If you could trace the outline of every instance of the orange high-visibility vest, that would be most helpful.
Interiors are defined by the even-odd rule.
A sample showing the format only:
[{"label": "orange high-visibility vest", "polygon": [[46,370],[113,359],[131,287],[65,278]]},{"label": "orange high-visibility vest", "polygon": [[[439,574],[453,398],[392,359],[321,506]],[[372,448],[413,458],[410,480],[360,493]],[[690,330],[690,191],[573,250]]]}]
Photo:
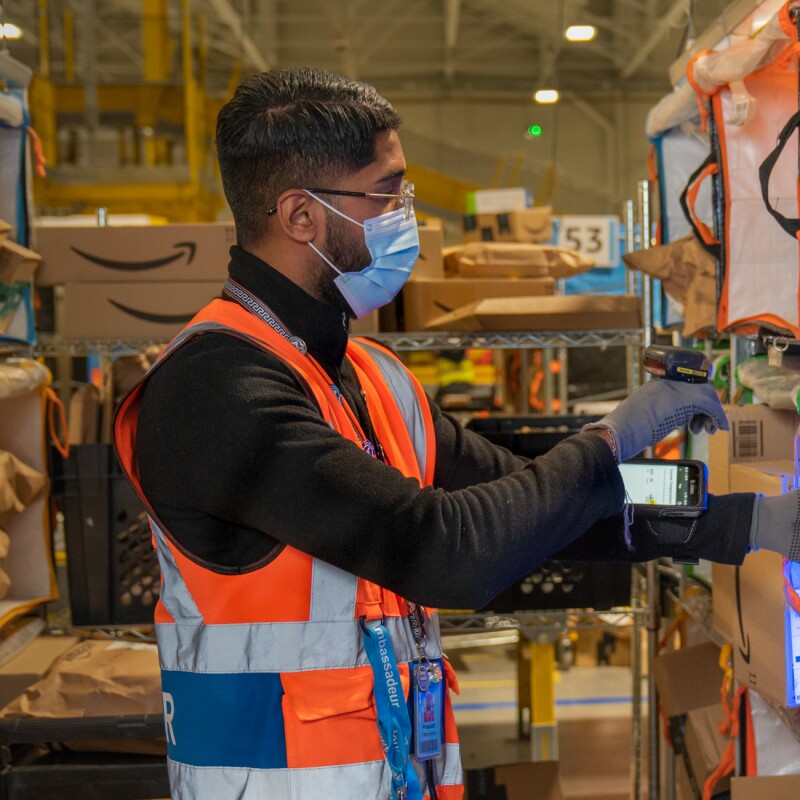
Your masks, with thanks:
[{"label": "orange high-visibility vest", "polygon": [[[311,391],[324,420],[344,437],[357,443],[364,438],[354,413],[338,398],[321,366],[241,305],[217,299],[204,308],[170,344],[146,376],[119,405],[115,420],[115,441],[121,464],[148,508],[162,575],[161,591],[155,614],[162,682],[172,800],[292,798],[389,798],[390,775],[379,737],[373,693],[373,674],[364,650],[359,620],[382,620],[390,635],[406,697],[409,691],[409,664],[417,655],[405,598],[288,546],[271,562],[243,574],[221,574],[199,562],[177,544],[154,512],[140,485],[135,449],[138,410],[148,377],[187,340],[207,332],[222,332],[243,339],[283,360]],[[366,395],[371,419],[388,463],[424,486],[432,484],[435,450],[432,416],[422,388],[398,358],[376,343],[350,340],[346,351]],[[463,796],[461,761],[449,693],[445,691],[445,743],[432,768],[440,800],[456,800]],[[451,665],[443,659],[437,613],[427,608],[427,655],[442,660],[447,686],[458,691]],[[423,765],[413,763],[427,798],[429,790]]]}]

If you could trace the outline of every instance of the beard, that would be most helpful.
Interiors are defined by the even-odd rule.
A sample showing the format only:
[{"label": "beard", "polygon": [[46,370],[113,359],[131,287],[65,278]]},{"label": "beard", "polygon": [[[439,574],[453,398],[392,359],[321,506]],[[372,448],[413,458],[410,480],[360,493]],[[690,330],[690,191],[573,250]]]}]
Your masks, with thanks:
[{"label": "beard", "polygon": [[[359,271],[370,263],[371,255],[365,243],[362,230],[353,223],[342,218],[326,209],[326,240],[324,248],[320,248],[325,254],[343,273]],[[353,318],[354,314],[334,283],[337,273],[312,251],[310,262],[316,294],[322,301],[344,312],[349,318]]]}]

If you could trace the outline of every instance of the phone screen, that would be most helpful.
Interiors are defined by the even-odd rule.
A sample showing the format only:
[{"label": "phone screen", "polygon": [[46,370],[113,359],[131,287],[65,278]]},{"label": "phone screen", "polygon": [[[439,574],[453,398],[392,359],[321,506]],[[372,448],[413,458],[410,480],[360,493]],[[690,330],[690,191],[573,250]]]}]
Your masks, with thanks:
[{"label": "phone screen", "polygon": [[625,488],[631,502],[638,504],[674,506],[686,506],[696,504],[697,484],[697,477],[689,474],[692,468],[688,465],[672,464],[660,462],[651,463],[623,463],[619,465]]}]

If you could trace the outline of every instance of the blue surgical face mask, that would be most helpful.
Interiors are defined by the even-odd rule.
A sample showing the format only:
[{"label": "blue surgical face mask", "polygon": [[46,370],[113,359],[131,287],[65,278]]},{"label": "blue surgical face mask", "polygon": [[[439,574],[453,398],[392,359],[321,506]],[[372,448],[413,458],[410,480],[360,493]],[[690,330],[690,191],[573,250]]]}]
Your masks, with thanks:
[{"label": "blue surgical face mask", "polygon": [[413,210],[407,219],[403,208],[367,220],[362,224],[347,216],[314,194],[308,193],[339,216],[363,228],[365,243],[372,257],[370,264],[360,271],[343,272],[310,241],[309,246],[338,274],[334,283],[358,319],[390,302],[401,290],[408,278],[419,255],[419,241],[417,225]]}]

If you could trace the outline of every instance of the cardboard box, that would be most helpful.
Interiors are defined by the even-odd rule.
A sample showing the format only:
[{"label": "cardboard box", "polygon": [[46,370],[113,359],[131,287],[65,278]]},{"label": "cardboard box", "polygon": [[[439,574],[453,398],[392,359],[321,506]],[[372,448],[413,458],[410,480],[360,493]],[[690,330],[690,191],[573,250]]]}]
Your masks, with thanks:
[{"label": "cardboard box", "polygon": [[459,308],[452,312],[429,321],[426,325],[427,329],[471,332],[482,331],[527,331],[615,330],[641,327],[641,299],[635,296],[606,296],[573,295],[545,297],[507,297],[484,299]]},{"label": "cardboard box", "polygon": [[72,647],[79,641],[77,637],[69,636],[39,636],[32,641],[18,654],[0,666],[0,708],[5,706],[20,695],[29,686],[42,677],[55,660]]},{"label": "cardboard box", "polygon": [[43,258],[35,280],[41,286],[81,282],[175,281],[224,281],[230,259],[229,250],[236,240],[234,226],[230,223],[199,223],[191,224],[115,227],[40,227],[35,230],[36,248]]},{"label": "cardboard box", "polygon": [[729,638],[733,646],[733,666],[735,678],[779,705],[792,707],[800,705],[800,687],[796,686],[793,667],[800,654],[800,639],[789,615],[794,613],[787,606],[783,590],[783,557],[766,549],[748,553],[740,567],[714,565],[712,581],[714,613],[714,626]]},{"label": "cardboard box", "polygon": [[552,216],[552,208],[543,206],[530,209],[494,214],[466,214],[463,219],[463,242],[479,241],[533,243],[550,243],[553,237]]},{"label": "cardboard box", "polygon": [[554,761],[507,764],[479,769],[469,769],[465,771],[465,800],[530,800],[534,797],[538,800],[563,800],[564,796],[559,777],[559,762]]},{"label": "cardboard box", "polygon": [[798,477],[794,458],[790,459],[770,460],[735,464],[731,465],[729,472],[731,492],[753,492],[773,496],[788,493],[798,487]]},{"label": "cardboard box", "polygon": [[531,191],[523,187],[508,187],[510,188],[476,190],[470,193],[467,198],[468,209],[469,213],[477,214],[482,213],[498,213],[525,209],[533,206],[533,196]]},{"label": "cardboard box", "polygon": [[794,459],[794,440],[800,419],[797,414],[791,411],[776,410],[760,404],[752,404],[744,406],[724,406],[730,425],[730,431],[719,431],[708,438],[709,491],[713,494],[725,494],[730,492],[730,468],[732,464],[766,460]]},{"label": "cardboard box", "polygon": [[[684,740],[686,757],[698,786],[702,788],[707,779],[718,766],[730,740],[720,733],[719,724],[725,721],[722,705],[718,701],[713,705],[706,706],[688,711],[686,716]],[[714,796],[730,789],[730,777],[724,777],[715,785]]]},{"label": "cardboard box", "polygon": [[782,776],[769,776],[735,777],[731,779],[731,800],[791,800],[800,796],[800,775],[786,775]]},{"label": "cardboard box", "polygon": [[376,310],[359,319],[354,319],[350,321],[349,332],[351,336],[360,336],[375,333],[379,331],[379,312]]},{"label": "cardboard box", "polygon": [[41,262],[41,255],[7,238],[2,238],[0,242],[0,283],[9,284],[19,281],[28,281],[33,278]]},{"label": "cardboard box", "polygon": [[720,648],[710,641],[702,644],[673,651],[663,652],[654,659],[652,666],[655,681],[662,707],[667,717],[674,717],[686,714],[692,710],[719,703],[723,674],[719,666]]},{"label": "cardboard box", "polygon": [[164,340],[171,339],[207,303],[221,294],[222,284],[219,280],[199,282],[119,283],[81,283],[69,284],[56,290],[56,319],[63,319],[63,328],[57,332],[69,338],[138,338]]},{"label": "cardboard box", "polygon": [[423,331],[431,320],[485,298],[522,296],[526,297],[553,295],[555,288],[555,281],[549,278],[537,279],[462,279],[458,278],[418,279],[414,276],[404,287],[402,295],[402,312],[404,329],[408,331]]},{"label": "cardboard box", "polygon": [[552,245],[509,242],[473,242],[446,249],[444,253],[446,275],[467,278],[567,278],[590,270],[594,265],[593,259],[572,249]]},{"label": "cardboard box", "polygon": [[444,236],[441,220],[431,219],[420,225],[418,230],[420,246],[419,258],[414,266],[412,274],[414,278],[444,278],[444,262],[443,258]]},{"label": "cardboard box", "polygon": [[[758,578],[751,576],[752,572],[760,574],[771,568],[761,559],[766,550],[747,555],[742,568],[712,563],[713,628],[727,641],[745,643],[745,636],[741,630],[742,614],[746,611],[749,617],[760,604],[757,590],[748,598],[753,608],[742,609],[743,597],[742,588],[744,584],[756,586]],[[758,492],[769,496],[784,493],[796,485],[795,464],[794,459],[785,460],[732,464],[729,469],[729,492]],[[772,576],[771,583],[778,583],[765,588],[765,599],[771,598],[776,613],[783,608],[782,595],[782,578]],[[783,626],[783,615],[779,613],[780,621],[771,625],[773,636],[779,636],[775,626]],[[771,437],[765,436],[763,440],[767,442]],[[774,444],[782,444],[778,439]],[[796,415],[790,414],[790,419]]]}]

